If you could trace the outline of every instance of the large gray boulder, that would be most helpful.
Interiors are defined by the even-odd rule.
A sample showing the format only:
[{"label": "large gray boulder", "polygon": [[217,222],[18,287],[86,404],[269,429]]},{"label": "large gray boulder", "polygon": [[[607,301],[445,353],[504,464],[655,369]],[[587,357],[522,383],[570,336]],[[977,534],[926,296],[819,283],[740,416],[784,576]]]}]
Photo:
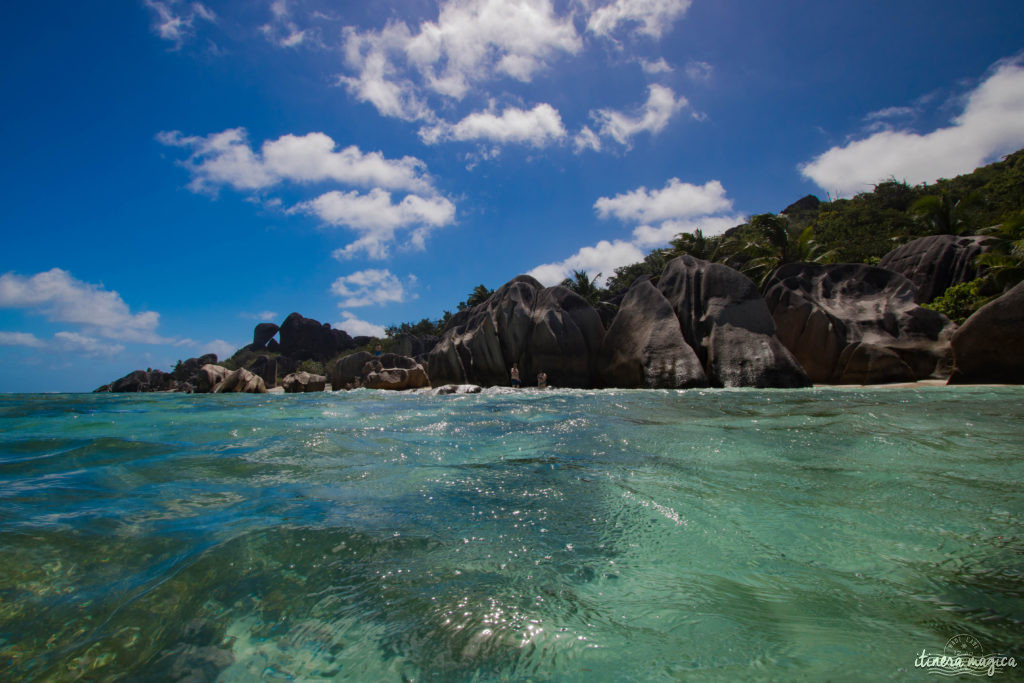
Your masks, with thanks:
[{"label": "large gray boulder", "polygon": [[998,298],[979,309],[957,330],[952,339],[954,368],[949,380],[949,384],[992,383],[1024,384],[1024,283],[1020,283]]},{"label": "large gray boulder", "polygon": [[976,279],[979,273],[974,263],[976,257],[990,249],[991,238],[979,236],[932,235],[916,239],[889,252],[879,262],[879,267],[899,273],[912,282],[916,288],[916,302],[929,303],[951,286]]},{"label": "large gray boulder", "polygon": [[764,300],[751,280],[732,268],[684,255],[670,261],[661,277],[658,288],[673,308],[684,339],[694,351],[712,385],[730,387],[802,387],[810,385],[810,381],[797,361],[776,335],[775,323]]},{"label": "large gray boulder", "polygon": [[522,275],[503,285],[487,301],[454,316],[441,339],[428,355],[429,375],[437,385],[474,383],[485,386],[508,385],[510,367],[517,362],[525,384],[529,384],[538,372],[545,371],[552,386],[589,387],[594,386],[594,370],[604,331],[599,314],[581,297],[564,287],[545,288],[533,277]]},{"label": "large gray boulder", "polygon": [[660,291],[646,277],[634,283],[622,301],[618,312],[604,337],[598,361],[598,373],[601,384],[608,387],[635,388],[681,388],[707,386],[708,380],[701,363],[694,351],[684,338],[672,306]]},{"label": "large gray boulder", "polygon": [[290,374],[282,379],[282,387],[286,393],[300,393],[321,392],[325,390],[327,381],[326,376],[309,373],[304,371]]},{"label": "large gray boulder", "polygon": [[372,389],[401,390],[425,388],[430,386],[430,379],[425,369],[412,358],[392,353],[388,353],[364,363],[362,374],[362,386]]},{"label": "large gray boulder", "polygon": [[251,362],[248,367],[249,370],[263,379],[267,388],[272,388],[276,386],[278,363],[275,357],[264,355],[260,355]]},{"label": "large gray boulder", "polygon": [[782,266],[769,279],[765,297],[775,323],[779,339],[794,355],[814,382],[842,384],[868,384],[912,381],[942,374],[948,363],[949,339],[955,327],[945,316],[919,306],[915,300],[916,289],[908,279],[892,271],[862,264],[822,264],[795,263]]},{"label": "large gray boulder", "polygon": [[239,368],[226,374],[221,382],[214,387],[213,393],[267,393],[266,387],[262,378],[243,368]]},{"label": "large gray boulder", "polygon": [[361,351],[338,359],[329,370],[329,377],[332,389],[336,391],[355,384],[357,379],[361,381],[363,366],[374,357],[372,353]]},{"label": "large gray boulder", "polygon": [[99,388],[96,392],[131,393],[165,391],[176,389],[177,383],[171,374],[158,370],[147,369],[134,371],[116,380],[109,385]]},{"label": "large gray boulder", "polygon": [[264,322],[256,325],[254,329],[252,348],[257,349],[261,349],[266,347],[268,343],[280,329],[278,325]]},{"label": "large gray boulder", "polygon": [[193,376],[191,381],[194,387],[195,393],[212,393],[230,372],[227,368],[214,364],[204,364]]}]

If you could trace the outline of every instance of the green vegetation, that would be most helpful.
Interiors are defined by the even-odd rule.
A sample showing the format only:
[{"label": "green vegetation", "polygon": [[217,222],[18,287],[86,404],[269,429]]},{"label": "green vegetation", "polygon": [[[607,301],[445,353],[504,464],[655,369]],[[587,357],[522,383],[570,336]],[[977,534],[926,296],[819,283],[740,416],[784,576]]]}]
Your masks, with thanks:
[{"label": "green vegetation", "polygon": [[995,295],[984,295],[982,287],[983,283],[982,278],[949,287],[944,293],[928,304],[922,304],[923,307],[942,313],[955,323],[961,324],[980,307],[994,299]]}]

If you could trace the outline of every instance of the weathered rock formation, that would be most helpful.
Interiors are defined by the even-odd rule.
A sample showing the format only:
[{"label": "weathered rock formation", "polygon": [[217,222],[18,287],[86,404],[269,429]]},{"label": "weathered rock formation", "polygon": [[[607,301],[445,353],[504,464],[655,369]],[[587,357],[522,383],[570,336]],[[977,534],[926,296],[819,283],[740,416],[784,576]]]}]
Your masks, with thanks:
[{"label": "weathered rock formation", "polygon": [[273,323],[258,323],[254,329],[252,347],[258,349],[265,348],[270,340],[279,332],[279,326]]},{"label": "weathered rock formation", "polygon": [[942,370],[954,325],[943,315],[923,308],[915,302],[915,286],[900,274],[878,267],[856,264],[827,265],[794,263],[782,266],[772,276],[767,285],[766,299],[782,342],[796,357],[812,380],[819,383],[860,384],[912,381],[929,377]]},{"label": "weathered rock formation", "polygon": [[397,354],[414,358],[424,356],[430,352],[438,342],[440,338],[432,335],[419,335],[401,334],[396,337],[392,346],[392,352]]},{"label": "weathered rock formation", "polygon": [[358,379],[361,385],[363,367],[369,361],[373,359],[373,354],[363,351],[339,358],[329,370],[329,379],[333,390],[337,391],[356,384]]},{"label": "weathered rock formation", "polygon": [[933,235],[916,239],[895,249],[884,256],[879,263],[879,267],[899,273],[911,281],[916,286],[916,302],[929,303],[951,286],[976,279],[979,275],[974,263],[977,256],[989,250],[990,237],[976,236]]},{"label": "weathered rock formation", "polygon": [[362,370],[362,386],[372,389],[401,390],[422,388],[430,386],[430,379],[425,369],[418,363],[414,359],[396,354],[390,353],[366,362]]},{"label": "weathered rock formation", "polygon": [[1024,384],[1024,283],[1020,283],[998,298],[979,309],[957,330],[952,339],[952,346],[954,357],[954,369],[949,379],[949,384],[988,383]]},{"label": "weathered rock formation", "polygon": [[584,299],[568,289],[560,286],[545,288],[534,278],[524,275],[514,279],[500,288],[485,302],[454,316],[441,340],[428,355],[430,377],[437,383],[496,385],[509,384],[508,372],[513,363],[518,363],[525,385],[540,371],[547,372],[549,383],[556,386],[593,387],[596,361],[604,332],[599,315]]},{"label": "weathered rock formation", "polygon": [[148,370],[136,370],[116,380],[110,384],[98,388],[93,393],[104,393],[108,392],[119,393],[131,393],[165,391],[172,390],[177,386],[172,374],[150,369]]},{"label": "weathered rock formation", "polygon": [[327,381],[325,376],[308,373],[304,371],[290,374],[283,378],[282,383],[285,393],[298,393],[321,392],[325,390]]},{"label": "weathered rock formation", "polygon": [[658,289],[674,310],[683,338],[694,351],[710,383],[714,386],[737,387],[800,387],[809,385],[810,381],[798,362],[777,337],[775,323],[764,300],[751,280],[731,267],[682,255],[668,264],[659,281]]},{"label": "weathered rock formation", "polygon": [[276,382],[278,366],[278,362],[276,357],[264,355],[260,355],[249,364],[247,369],[262,378],[267,388],[272,388],[276,386]]},{"label": "weathered rock formation", "polygon": [[262,378],[254,374],[243,368],[239,368],[224,375],[223,380],[214,387],[213,393],[268,393]]},{"label": "weathered rock formation", "polygon": [[213,393],[218,385],[223,381],[230,371],[226,368],[222,366],[213,364],[207,364],[202,366],[194,376],[192,382],[195,388],[195,393]]},{"label": "weathered rock formation", "polygon": [[291,313],[280,326],[279,335],[280,341],[277,349],[283,355],[299,361],[310,359],[321,361],[328,360],[339,353],[355,347],[353,340],[346,332],[334,329],[327,323],[322,324],[313,319],[306,318],[297,313]]},{"label": "weathered rock formation", "polygon": [[708,381],[701,363],[693,349],[684,338],[672,306],[660,291],[646,277],[635,281],[621,302],[620,308],[605,336],[599,356],[598,367],[599,380],[602,386],[632,388],[678,388],[707,386]]}]

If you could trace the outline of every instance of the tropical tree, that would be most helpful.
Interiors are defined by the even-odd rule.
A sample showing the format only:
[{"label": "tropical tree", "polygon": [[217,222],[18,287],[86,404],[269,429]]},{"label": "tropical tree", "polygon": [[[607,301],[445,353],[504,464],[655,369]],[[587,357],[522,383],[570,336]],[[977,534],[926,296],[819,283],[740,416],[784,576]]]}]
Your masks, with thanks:
[{"label": "tropical tree", "polygon": [[934,234],[962,234],[970,232],[969,209],[978,203],[979,197],[975,192],[969,192],[957,200],[948,191],[940,195],[927,195],[915,201],[910,207],[909,211],[915,220],[928,226]]},{"label": "tropical tree", "polygon": [[795,235],[787,217],[783,215],[763,214],[752,217],[750,225],[751,237],[741,251],[749,258],[740,269],[762,287],[775,270],[786,263],[799,262],[826,263],[834,262],[838,257],[838,251],[834,249],[827,249],[815,241],[814,226],[808,226]]},{"label": "tropical tree", "polygon": [[989,251],[978,256],[975,262],[984,281],[984,287],[987,291],[1000,292],[1024,280],[1024,211],[994,227],[979,232],[993,237]]},{"label": "tropical tree", "polygon": [[486,301],[494,292],[494,290],[488,289],[485,285],[481,284],[474,288],[466,300],[458,304],[458,310],[461,311],[475,306]]},{"label": "tropical tree", "polygon": [[574,270],[572,274],[572,278],[566,278],[559,284],[568,288],[586,300],[592,305],[596,305],[600,299],[601,289],[596,285],[602,274],[599,273],[591,279],[585,270]]}]

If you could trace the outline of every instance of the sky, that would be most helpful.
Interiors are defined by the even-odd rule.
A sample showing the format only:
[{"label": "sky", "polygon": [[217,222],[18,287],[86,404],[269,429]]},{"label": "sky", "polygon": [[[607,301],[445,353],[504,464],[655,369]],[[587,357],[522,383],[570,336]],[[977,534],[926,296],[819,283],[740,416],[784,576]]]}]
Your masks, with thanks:
[{"label": "sky", "polygon": [[685,230],[719,234],[753,214],[779,211],[802,196],[849,197],[891,177],[915,184],[964,173],[1024,146],[1024,8],[1018,0],[825,3],[739,0],[476,0],[340,2],[321,0],[123,0],[119,2],[9,3],[1,30],[0,160],[0,392],[88,391],[139,368],[170,369],[177,360],[212,352],[224,358],[252,339],[252,327],[262,321],[279,323],[293,310],[356,335],[381,335],[384,327],[452,312],[479,283],[493,289],[524,272],[553,285],[576,269],[604,279]]}]

